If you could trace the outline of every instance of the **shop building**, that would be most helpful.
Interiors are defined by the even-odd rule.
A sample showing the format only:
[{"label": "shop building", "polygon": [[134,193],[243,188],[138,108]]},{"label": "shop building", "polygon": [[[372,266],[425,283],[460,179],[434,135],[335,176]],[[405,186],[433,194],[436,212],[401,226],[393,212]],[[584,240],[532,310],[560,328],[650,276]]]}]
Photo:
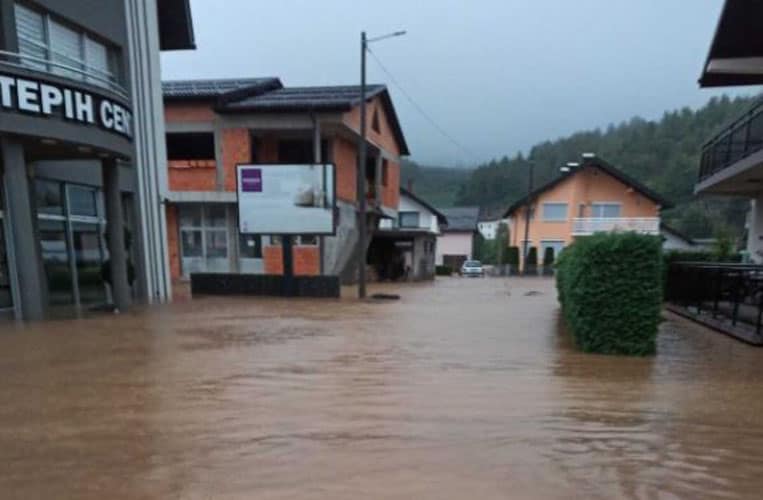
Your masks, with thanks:
[{"label": "shop building", "polygon": [[31,320],[41,319],[59,310],[80,311],[109,302],[124,310],[132,300],[167,299],[163,259],[155,259],[156,243],[162,241],[160,228],[151,223],[159,209],[156,178],[151,159],[164,156],[160,93],[149,91],[159,86],[159,49],[185,49],[194,47],[188,0],[65,0],[0,0],[0,152],[2,156],[2,201],[0,241],[0,309],[5,316]]},{"label": "shop building", "polygon": [[[335,165],[337,206],[335,212],[336,233],[331,236],[300,235],[293,238],[294,273],[298,275],[338,275],[345,283],[354,281],[357,266],[358,216],[358,193],[357,189],[360,89],[354,86],[310,87],[285,87],[278,78],[252,78],[248,79],[175,81],[164,83],[167,159],[165,200],[169,258],[172,278],[176,281],[187,279],[191,273],[207,272],[279,274],[283,272],[281,238],[268,235],[239,235],[237,218],[236,167],[241,164],[278,164],[331,163]],[[397,218],[400,187],[400,159],[409,152],[393,105],[385,85],[368,86],[367,103],[367,163],[363,171],[366,176],[369,230],[375,229],[382,218]]]}]

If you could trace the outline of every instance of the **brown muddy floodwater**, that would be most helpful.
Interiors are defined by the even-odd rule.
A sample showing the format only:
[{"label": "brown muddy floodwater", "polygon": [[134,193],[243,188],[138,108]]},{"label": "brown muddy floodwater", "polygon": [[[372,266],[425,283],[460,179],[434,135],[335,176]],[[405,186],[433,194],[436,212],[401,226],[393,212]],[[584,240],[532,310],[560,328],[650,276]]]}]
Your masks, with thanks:
[{"label": "brown muddy floodwater", "polygon": [[0,498],[54,499],[181,498],[331,499],[650,498],[763,498],[763,352],[671,316],[661,327],[658,356],[650,360],[579,354],[561,328],[552,280],[453,279],[430,284],[382,288],[402,294],[400,302],[362,304],[353,300],[331,301],[207,298],[143,310],[122,316],[51,322],[23,328],[6,325],[0,333]]}]

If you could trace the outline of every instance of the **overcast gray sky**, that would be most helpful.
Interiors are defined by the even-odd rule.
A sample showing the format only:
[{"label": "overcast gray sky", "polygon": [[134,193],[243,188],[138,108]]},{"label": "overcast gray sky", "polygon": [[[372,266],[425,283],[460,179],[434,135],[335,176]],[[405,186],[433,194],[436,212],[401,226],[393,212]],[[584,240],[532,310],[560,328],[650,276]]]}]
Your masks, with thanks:
[{"label": "overcast gray sky", "polygon": [[[526,150],[535,143],[581,130],[605,126],[638,115],[649,119],[658,118],[664,111],[684,106],[697,107],[724,90],[700,90],[696,83],[714,31],[723,0],[383,0],[281,0],[273,2],[246,0],[191,0],[198,50],[162,55],[164,79],[223,77],[279,76],[285,85],[356,84],[359,80],[359,32],[364,29],[372,36],[402,29],[409,31],[404,37],[382,41],[371,48],[404,89],[445,131],[465,147],[455,147],[421,116],[370,57],[368,66],[369,82],[388,83],[414,160],[424,163],[467,165]],[[758,87],[725,90],[729,93],[755,93]]]}]

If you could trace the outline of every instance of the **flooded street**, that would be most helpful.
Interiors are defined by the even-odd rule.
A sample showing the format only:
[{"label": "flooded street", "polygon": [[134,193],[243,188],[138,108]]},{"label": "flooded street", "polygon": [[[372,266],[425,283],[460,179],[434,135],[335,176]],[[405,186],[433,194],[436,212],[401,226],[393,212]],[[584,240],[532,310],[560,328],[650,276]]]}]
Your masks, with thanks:
[{"label": "flooded street", "polygon": [[379,498],[760,498],[763,480],[763,384],[760,380],[763,352],[671,316],[661,327],[658,356],[647,360],[579,354],[559,326],[554,281],[539,279],[453,279],[427,284],[382,288],[403,295],[398,302],[360,304],[350,298],[341,301],[207,298],[143,310],[123,316],[46,323],[20,329],[6,324],[0,336],[0,498],[317,498],[340,499]]}]

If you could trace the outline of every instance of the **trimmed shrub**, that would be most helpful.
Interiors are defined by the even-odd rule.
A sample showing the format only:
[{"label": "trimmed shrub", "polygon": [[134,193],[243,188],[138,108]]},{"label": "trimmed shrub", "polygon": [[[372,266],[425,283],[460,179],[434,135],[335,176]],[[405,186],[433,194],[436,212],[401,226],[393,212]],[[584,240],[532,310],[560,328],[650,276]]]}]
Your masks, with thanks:
[{"label": "trimmed shrub", "polygon": [[525,275],[538,275],[538,263],[537,248],[533,246],[529,248],[528,252],[524,266],[523,273]]},{"label": "trimmed shrub", "polygon": [[546,247],[544,251],[543,260],[543,275],[553,275],[553,266],[555,258],[555,253],[553,247]]},{"label": "trimmed shrub", "polygon": [[435,274],[438,276],[451,276],[453,273],[453,268],[449,266],[445,265],[438,265],[435,269]]},{"label": "trimmed shrub", "polygon": [[562,253],[557,262],[557,288],[564,318],[578,345],[583,351],[603,354],[646,355],[654,354],[656,350],[656,338],[662,302],[661,257],[661,242],[659,237],[632,233],[602,233],[579,239]]},{"label": "trimmed shrub", "polygon": [[509,273],[512,275],[517,275],[519,268],[519,247],[515,246],[509,246],[504,253],[503,258],[504,262],[502,263],[509,266]]}]

